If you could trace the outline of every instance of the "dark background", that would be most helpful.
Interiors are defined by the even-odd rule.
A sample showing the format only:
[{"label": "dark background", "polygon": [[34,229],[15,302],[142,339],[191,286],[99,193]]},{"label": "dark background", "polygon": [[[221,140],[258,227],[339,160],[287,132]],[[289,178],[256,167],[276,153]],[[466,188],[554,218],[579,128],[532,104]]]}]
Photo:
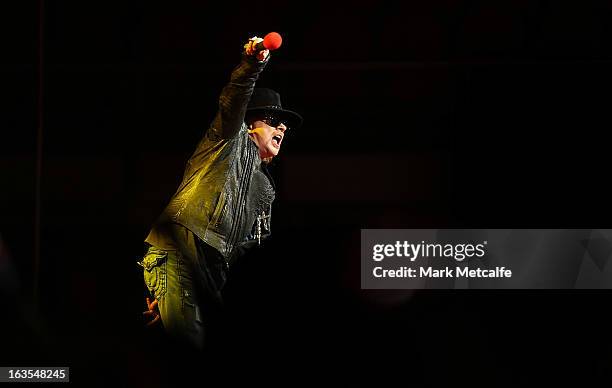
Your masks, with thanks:
[{"label": "dark background", "polygon": [[[359,285],[359,237],[361,228],[555,228],[609,228],[612,213],[609,165],[610,93],[612,89],[612,2],[586,1],[287,2],[243,3],[225,1],[129,2],[46,0],[43,9],[42,50],[40,44],[40,2],[21,2],[1,12],[0,197],[0,232],[5,246],[0,265],[2,299],[0,364],[8,366],[71,366],[73,383],[90,386],[159,386],[178,377],[167,365],[177,360],[158,330],[143,330],[144,286],[138,265],[147,231],[178,185],[184,164],[215,113],[217,96],[239,59],[242,45],[248,37],[278,30],[285,39],[257,84],[279,90],[284,105],[306,117],[302,129],[289,132],[273,171],[278,188],[274,211],[274,238],[233,267],[226,291],[226,313],[211,329],[210,350],[204,355],[192,355],[181,369],[187,377],[194,370],[201,381],[281,385],[400,386],[444,386],[465,383],[487,386],[519,386],[565,382],[583,386],[609,383],[612,373],[612,345],[609,291],[364,291]],[[40,267],[36,270],[35,216],[37,128],[43,119]],[[38,73],[42,53],[42,84]],[[38,272],[38,294],[33,293]]]}]

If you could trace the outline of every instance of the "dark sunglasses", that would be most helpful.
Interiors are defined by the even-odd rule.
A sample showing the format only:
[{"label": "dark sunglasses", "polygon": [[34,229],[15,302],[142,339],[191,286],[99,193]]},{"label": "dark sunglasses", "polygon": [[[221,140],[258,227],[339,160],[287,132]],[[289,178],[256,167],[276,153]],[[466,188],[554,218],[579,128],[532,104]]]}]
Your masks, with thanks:
[{"label": "dark sunglasses", "polygon": [[284,124],[288,129],[288,125],[286,121],[280,118],[273,115],[268,114],[258,119],[262,121],[268,125],[273,127],[277,127],[281,124]]}]

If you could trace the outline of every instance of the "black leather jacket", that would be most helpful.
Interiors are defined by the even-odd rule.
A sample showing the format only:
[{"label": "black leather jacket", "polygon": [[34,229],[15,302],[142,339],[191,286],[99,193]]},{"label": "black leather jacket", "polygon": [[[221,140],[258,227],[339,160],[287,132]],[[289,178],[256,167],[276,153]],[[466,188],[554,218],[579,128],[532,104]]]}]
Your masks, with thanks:
[{"label": "black leather jacket", "polygon": [[182,182],[160,217],[158,223],[174,222],[183,225],[197,235],[201,240],[218,250],[228,263],[235,253],[252,244],[257,244],[270,234],[271,205],[275,195],[274,187],[271,178],[262,164],[257,147],[249,137],[244,119],[247,105],[253,91],[256,80],[268,61],[261,62],[251,57],[243,57],[242,62],[233,70],[230,81],[223,89],[219,99],[219,109],[212,123],[187,163]]}]

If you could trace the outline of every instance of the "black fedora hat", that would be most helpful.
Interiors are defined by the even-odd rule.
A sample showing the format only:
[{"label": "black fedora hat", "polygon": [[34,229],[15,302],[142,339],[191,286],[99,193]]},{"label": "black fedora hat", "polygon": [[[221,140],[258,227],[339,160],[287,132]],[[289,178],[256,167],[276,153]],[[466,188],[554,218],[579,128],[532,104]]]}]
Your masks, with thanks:
[{"label": "black fedora hat", "polygon": [[253,92],[247,107],[246,117],[248,118],[258,114],[270,114],[281,119],[286,121],[287,126],[291,128],[296,128],[300,127],[303,121],[302,116],[295,112],[290,110],[283,109],[281,103],[279,93],[269,88],[255,88]]}]

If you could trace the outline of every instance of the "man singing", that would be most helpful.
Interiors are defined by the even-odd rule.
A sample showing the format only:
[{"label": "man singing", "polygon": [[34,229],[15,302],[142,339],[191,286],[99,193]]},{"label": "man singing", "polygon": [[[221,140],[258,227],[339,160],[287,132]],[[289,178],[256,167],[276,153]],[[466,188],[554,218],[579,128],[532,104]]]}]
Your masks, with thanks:
[{"label": "man singing", "polygon": [[275,195],[274,185],[265,165],[279,152],[287,129],[301,126],[302,118],[299,114],[282,108],[279,94],[270,89],[254,88],[256,81],[270,59],[269,46],[261,46],[262,38],[253,37],[245,44],[241,63],[232,72],[230,81],[223,89],[219,98],[219,109],[210,126],[187,163],[181,184],[145,239],[148,249],[140,264],[144,269],[144,280],[154,300],[147,298],[148,310],[143,313],[150,320],[148,326],[161,320],[167,333],[179,341],[202,349],[207,317],[221,302],[221,292],[229,267],[246,249],[257,245],[270,235],[271,205]]}]

